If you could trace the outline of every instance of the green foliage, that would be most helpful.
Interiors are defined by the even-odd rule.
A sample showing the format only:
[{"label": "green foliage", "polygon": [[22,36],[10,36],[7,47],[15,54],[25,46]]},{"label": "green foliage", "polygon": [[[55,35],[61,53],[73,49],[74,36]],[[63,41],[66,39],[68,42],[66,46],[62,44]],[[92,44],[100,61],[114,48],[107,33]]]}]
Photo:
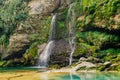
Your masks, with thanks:
[{"label": "green foliage", "polygon": [[111,48],[106,50],[100,51],[101,54],[110,55],[120,55],[120,49],[115,49]]},{"label": "green foliage", "polygon": [[45,37],[40,37],[39,33],[35,33],[37,34],[30,34],[29,36],[29,40],[30,38],[31,42],[38,42],[43,43],[47,41],[46,37],[44,36]]},{"label": "green foliage", "polygon": [[2,67],[6,61],[0,61],[0,67]]},{"label": "green foliage", "polygon": [[74,53],[74,57],[83,56],[85,57],[92,56],[96,57],[97,56],[96,53],[96,47],[91,45],[87,43],[78,43],[76,46],[75,52]]},{"label": "green foliage", "polygon": [[56,34],[56,40],[58,40],[66,37],[66,34],[67,30],[65,26],[65,22],[61,21],[57,21]]},{"label": "green foliage", "polygon": [[109,49],[100,51],[97,53],[100,53],[96,56],[101,57],[102,57],[104,61],[111,61],[115,58],[116,58],[117,55],[120,55],[120,49],[116,49],[110,48]]},{"label": "green foliage", "polygon": [[[13,33],[13,31],[17,25],[17,23],[21,22],[20,21],[25,19],[27,14],[26,15],[26,11],[25,8],[22,7],[25,7],[25,3],[24,5],[23,0],[2,0],[2,2],[0,6],[0,35],[1,39],[0,40],[0,44],[4,44],[8,44],[9,41],[8,40],[9,36]],[[7,37],[3,39],[2,35],[3,36]],[[6,46],[8,45],[4,45]]]},{"label": "green foliage", "polygon": [[[15,22],[16,18],[17,20],[18,18],[17,19],[18,15],[21,15],[25,13],[23,10],[24,9],[21,9],[23,5],[22,4],[23,0],[7,0],[9,1],[5,1],[4,6],[3,4],[0,8],[1,11],[0,12],[1,16],[0,16],[3,21],[6,22]],[[21,18],[21,16],[18,17]]]},{"label": "green foliage", "polygon": [[113,60],[114,63],[118,63],[120,60],[120,54],[115,58]]},{"label": "green foliage", "polygon": [[[41,40],[43,42],[47,41],[48,39],[50,27],[50,25],[52,17],[48,17],[47,19],[40,20],[40,24],[38,26],[38,31],[35,32],[41,37],[36,37],[39,38],[39,40]],[[36,22],[35,23],[35,24],[39,22],[38,21]],[[37,26],[36,24],[35,28]],[[37,30],[37,29],[36,28],[36,30]]]},{"label": "green foliage", "polygon": [[4,45],[5,46],[9,45],[8,44],[8,39],[6,35],[2,35],[0,38],[0,44]]},{"label": "green foliage", "polygon": [[32,43],[30,47],[28,48],[30,49],[27,49],[24,55],[24,59],[25,57],[28,62],[28,60],[31,61],[35,61],[33,60],[37,59],[38,55],[37,54],[38,49],[37,45],[41,43],[37,42],[34,42],[36,43]]},{"label": "green foliage", "polygon": [[105,19],[103,18],[109,19],[109,17],[113,15],[118,11],[119,11],[120,6],[115,6],[118,5],[120,2],[119,0],[104,0],[103,5],[104,6],[99,6],[98,4],[98,7],[96,9],[95,15],[99,16],[99,18]]},{"label": "green foliage", "polygon": [[[84,16],[84,18],[80,21],[77,22],[77,29],[81,30],[81,28],[83,28],[87,26],[90,26],[90,24],[94,25],[95,23],[99,23],[94,26],[101,26],[103,28],[110,30],[114,29],[114,25],[116,25],[113,19],[109,19],[112,17],[116,14],[119,14],[120,12],[120,4],[119,6],[120,1],[118,0],[102,0],[101,2],[98,0],[90,0],[88,3],[88,0],[83,0],[85,1],[82,1],[82,5],[80,5],[77,7],[75,8],[77,8],[79,12],[79,16],[81,17]],[[78,8],[81,7],[80,9]],[[119,28],[119,23],[118,26]],[[78,0],[80,1],[82,0],[80,0]],[[79,1],[78,3],[80,3]]]},{"label": "green foliage", "polygon": [[90,31],[86,32],[78,32],[76,33],[76,37],[79,41],[83,41],[93,45],[99,48],[103,45],[108,43],[108,44],[112,43],[110,44],[115,43],[120,41],[120,40],[119,36],[109,34],[101,32],[96,31],[92,32],[93,31]]}]

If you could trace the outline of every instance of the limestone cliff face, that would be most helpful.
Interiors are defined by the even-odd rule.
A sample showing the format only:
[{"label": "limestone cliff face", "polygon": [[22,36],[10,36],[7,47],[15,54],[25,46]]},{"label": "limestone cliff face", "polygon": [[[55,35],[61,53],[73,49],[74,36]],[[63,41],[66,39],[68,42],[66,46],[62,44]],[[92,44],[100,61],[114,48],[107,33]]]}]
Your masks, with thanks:
[{"label": "limestone cliff face", "polygon": [[[46,45],[48,38],[50,28],[50,24],[52,17],[53,13],[58,13],[58,20],[57,24],[56,35],[59,38],[56,38],[55,42],[56,46],[55,46],[51,56],[52,56],[50,62],[51,64],[55,64],[55,66],[57,66],[61,65],[62,66],[69,62],[68,61],[69,53],[68,55],[69,44],[64,40],[67,40],[67,34],[63,34],[67,32],[66,23],[66,17],[68,10],[68,5],[74,1],[78,1],[77,2],[75,6],[75,11],[78,15],[76,23],[75,31],[76,41],[76,47],[75,51],[73,55],[74,61],[78,60],[81,57],[89,58],[90,56],[95,57],[100,59],[100,65],[102,63],[101,62],[110,61],[115,64],[110,68],[114,69],[114,65],[115,65],[120,62],[120,9],[120,4],[119,6],[120,1],[118,0],[102,0],[100,4],[98,0],[94,1],[82,0],[83,4],[82,6],[80,0],[13,0],[1,0],[0,7],[0,58],[2,53],[2,59],[4,59],[4,61],[0,61],[4,64],[0,65],[1,66],[13,66],[20,65],[24,66],[35,65],[36,60],[37,61],[38,57]],[[97,63],[99,63],[92,59],[91,58],[90,62]],[[3,40],[7,38],[7,41]],[[7,43],[6,42],[8,43],[4,45],[3,43]],[[6,47],[6,49],[2,48]],[[8,1],[10,2],[5,2]],[[5,30],[3,29],[6,28]],[[63,54],[66,53],[68,54]]]},{"label": "limestone cliff face", "polygon": [[[67,5],[68,6],[71,2],[71,0],[32,0],[26,4],[27,9],[28,13],[27,13],[28,15],[26,19],[17,23],[16,29],[14,30],[12,35],[10,35],[9,40],[9,45],[8,43],[6,54],[5,52],[2,56],[2,59],[6,60],[10,60],[15,58],[19,58],[24,57],[28,62],[28,57],[30,57],[30,55],[27,55],[29,54],[30,54],[29,50],[28,50],[28,54],[27,51],[27,49],[29,49],[34,43],[39,43],[39,41],[43,41],[42,43],[40,42],[40,44],[42,44],[47,41],[48,33],[49,33],[49,29],[51,18],[51,14],[55,13],[57,10],[58,12],[65,9]],[[36,46],[34,46],[37,48],[40,48]],[[35,55],[38,55],[36,52]],[[27,60],[26,57],[26,55],[27,56]],[[33,59],[32,57],[31,61]],[[24,53],[27,53],[27,54],[26,54]],[[14,63],[14,60],[13,61]]]},{"label": "limestone cliff face", "polygon": [[29,2],[28,6],[29,6],[31,10],[30,9],[29,14],[43,14],[41,15],[49,14],[53,12],[54,12],[59,9],[63,9],[68,5],[70,4],[71,0],[34,0],[30,2]]}]

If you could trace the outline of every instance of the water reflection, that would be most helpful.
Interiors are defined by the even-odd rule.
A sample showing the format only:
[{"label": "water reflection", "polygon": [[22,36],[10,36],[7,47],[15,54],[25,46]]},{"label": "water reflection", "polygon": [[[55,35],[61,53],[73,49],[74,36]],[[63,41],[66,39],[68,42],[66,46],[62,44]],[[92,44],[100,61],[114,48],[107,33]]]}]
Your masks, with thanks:
[{"label": "water reflection", "polygon": [[99,73],[93,72],[83,72],[77,73],[73,72],[75,73],[70,72],[72,73],[64,72],[48,72],[44,71],[46,72],[40,71],[33,71],[29,70],[31,71],[12,71],[4,72],[0,72],[0,80],[8,80],[10,78],[11,78],[10,80],[120,80],[120,72],[115,72],[111,73],[105,72],[107,73],[103,72]]},{"label": "water reflection", "polygon": [[49,74],[42,74],[44,75],[40,75],[40,80],[49,80],[48,75]]},{"label": "water reflection", "polygon": [[[44,75],[40,77],[43,78],[39,80],[120,80],[120,74],[119,76],[120,72],[119,74],[117,73],[49,73],[48,75]],[[50,76],[51,75],[53,76]]]},{"label": "water reflection", "polygon": [[117,73],[79,73],[79,77],[80,75],[81,80],[120,80],[120,75]]}]

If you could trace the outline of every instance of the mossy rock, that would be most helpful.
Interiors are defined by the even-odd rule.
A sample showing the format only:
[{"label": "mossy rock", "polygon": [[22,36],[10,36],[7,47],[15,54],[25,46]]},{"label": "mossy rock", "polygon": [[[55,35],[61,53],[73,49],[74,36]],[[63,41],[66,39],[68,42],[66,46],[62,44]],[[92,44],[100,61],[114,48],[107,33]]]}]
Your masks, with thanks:
[{"label": "mossy rock", "polygon": [[0,61],[0,67],[3,67],[6,62],[7,61]]},{"label": "mossy rock", "polygon": [[52,65],[49,65],[48,68],[51,69],[55,68],[56,69],[60,69],[62,67],[60,65],[56,64]]},{"label": "mossy rock", "polygon": [[86,66],[82,66],[84,67],[80,67],[77,71],[84,70],[86,70]]},{"label": "mossy rock", "polygon": [[114,64],[111,66],[110,66],[109,70],[116,71],[120,71],[120,64],[116,64],[118,63]]},{"label": "mossy rock", "polygon": [[120,62],[120,55],[118,55],[116,59],[115,57],[112,61],[114,62],[112,63]]},{"label": "mossy rock", "polygon": [[13,63],[13,60],[8,60],[10,61],[6,61],[2,67],[12,67],[15,66],[11,63]]}]

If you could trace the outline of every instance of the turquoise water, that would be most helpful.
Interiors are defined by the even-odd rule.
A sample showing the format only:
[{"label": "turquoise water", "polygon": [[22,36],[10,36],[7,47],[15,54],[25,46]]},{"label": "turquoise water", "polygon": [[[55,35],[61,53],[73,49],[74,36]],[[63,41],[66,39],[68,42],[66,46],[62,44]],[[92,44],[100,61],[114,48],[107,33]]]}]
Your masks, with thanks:
[{"label": "turquoise water", "polygon": [[79,74],[74,75],[76,74],[72,74],[60,75],[52,78],[49,80],[120,80],[120,73],[77,73]]},{"label": "turquoise water", "polygon": [[0,68],[0,72],[4,72],[13,71],[18,71],[31,70],[39,70],[37,68],[25,67],[3,67],[5,68]]},{"label": "turquoise water", "polygon": [[0,68],[0,80],[6,80],[10,78],[8,77],[13,77],[17,75],[18,77],[14,79],[14,78],[10,80],[120,80],[120,72],[77,72],[73,73],[65,72],[46,72],[45,73],[46,69],[42,69],[27,67],[18,67],[14,68],[12,67],[10,68]]}]

